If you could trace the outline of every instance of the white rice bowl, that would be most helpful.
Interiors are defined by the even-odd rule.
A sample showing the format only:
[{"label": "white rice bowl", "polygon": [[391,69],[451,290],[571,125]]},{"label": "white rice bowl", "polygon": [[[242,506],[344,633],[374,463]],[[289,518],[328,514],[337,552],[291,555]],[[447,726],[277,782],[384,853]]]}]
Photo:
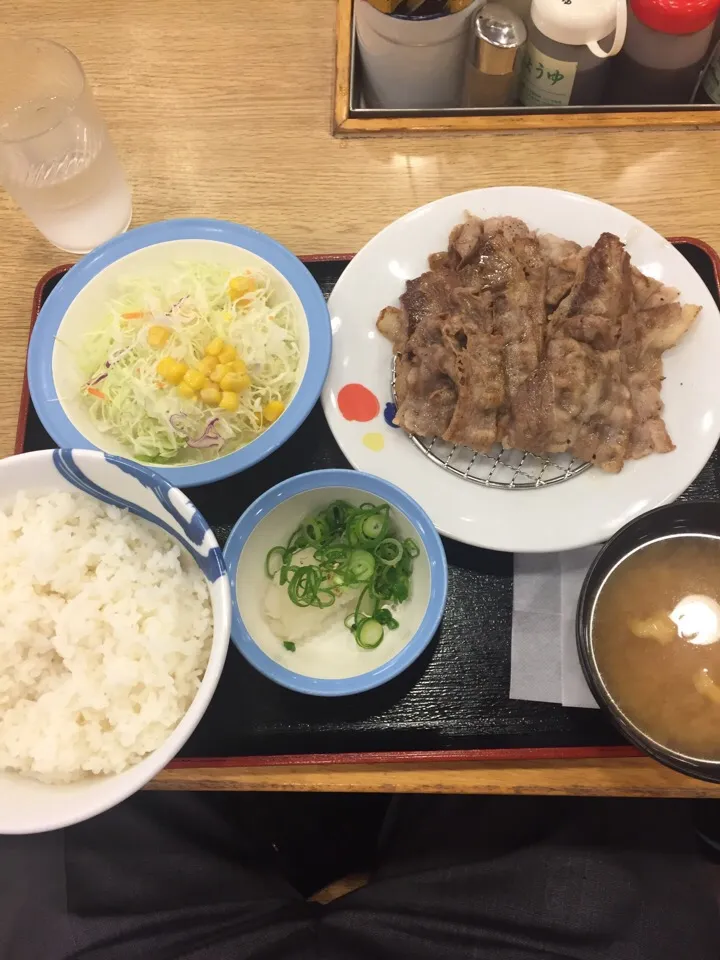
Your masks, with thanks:
[{"label": "white rice bowl", "polygon": [[[110,458],[95,450],[38,451],[0,459],[0,834],[28,834],[58,829],[90,818],[125,800],[155,777],[178,753],[203,717],[222,673],[230,636],[230,589],[216,538],[188,497],[150,470]],[[137,524],[135,514],[103,505],[102,499],[128,504],[147,519]],[[50,616],[57,613],[56,652],[49,651]],[[86,538],[87,524],[101,524],[94,536]],[[60,528],[66,518],[74,528],[63,532]],[[78,489],[97,492],[97,496],[79,495]],[[77,504],[69,516],[67,502]],[[181,621],[182,632],[170,628]]]},{"label": "white rice bowl", "polygon": [[36,498],[22,493],[0,513],[0,604],[4,613],[0,625],[0,768],[55,782],[67,782],[89,774],[119,773],[158,747],[182,718],[197,692],[208,659],[212,637],[212,616],[207,584],[201,572],[176,541],[150,523],[78,492],[56,491]]}]

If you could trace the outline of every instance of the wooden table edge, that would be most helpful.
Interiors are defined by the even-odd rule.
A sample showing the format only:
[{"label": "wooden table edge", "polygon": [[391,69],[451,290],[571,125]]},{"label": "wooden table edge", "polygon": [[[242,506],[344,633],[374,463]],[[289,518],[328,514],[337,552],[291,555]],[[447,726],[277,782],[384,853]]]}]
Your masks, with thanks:
[{"label": "wooden table edge", "polygon": [[457,763],[358,764],[258,766],[224,768],[196,766],[164,769],[147,787],[154,790],[273,791],[417,793],[511,794],[645,797],[720,798],[720,785],[707,783],[681,775],[645,757],[584,760]]}]

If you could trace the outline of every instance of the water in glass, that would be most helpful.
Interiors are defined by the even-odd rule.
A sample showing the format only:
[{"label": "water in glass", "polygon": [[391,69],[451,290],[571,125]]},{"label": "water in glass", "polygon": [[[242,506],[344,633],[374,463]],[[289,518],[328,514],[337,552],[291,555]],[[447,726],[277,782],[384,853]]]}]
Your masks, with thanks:
[{"label": "water in glass", "polygon": [[70,52],[48,41],[14,41],[19,45],[30,45],[28,56],[31,69],[23,72],[26,82],[21,89],[16,82],[9,98],[6,90],[0,94],[0,178],[8,191],[49,241],[62,249],[83,254],[128,227],[132,213],[131,194],[104,122],[95,104],[79,63]]}]

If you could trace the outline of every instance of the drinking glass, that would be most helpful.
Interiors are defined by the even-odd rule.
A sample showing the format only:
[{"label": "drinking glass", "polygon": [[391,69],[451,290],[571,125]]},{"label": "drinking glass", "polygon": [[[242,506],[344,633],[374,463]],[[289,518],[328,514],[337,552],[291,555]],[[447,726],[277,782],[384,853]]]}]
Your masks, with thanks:
[{"label": "drinking glass", "polygon": [[79,61],[69,50],[54,42],[41,39],[0,39],[0,181],[35,225],[53,245],[72,253],[86,253],[102,242],[126,230],[132,217],[132,201],[128,185]]}]

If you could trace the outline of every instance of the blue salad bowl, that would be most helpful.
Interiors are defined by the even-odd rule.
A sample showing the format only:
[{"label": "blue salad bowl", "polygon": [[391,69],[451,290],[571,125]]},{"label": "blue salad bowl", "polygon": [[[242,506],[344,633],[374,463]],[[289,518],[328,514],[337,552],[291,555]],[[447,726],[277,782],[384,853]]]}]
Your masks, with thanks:
[{"label": "blue salad bowl", "polygon": [[[304,473],[286,480],[264,493],[245,511],[232,530],[223,551],[230,578],[232,610],[231,639],[242,655],[262,674],[282,686],[298,692],[320,696],[342,696],[370,690],[398,676],[420,656],[432,640],[445,609],[449,571],[442,542],[430,518],[416,502],[395,485],[370,474],[350,470],[332,469]],[[372,650],[360,648],[344,622],[348,609],[327,610],[333,621],[325,621],[316,633],[308,632],[295,643],[290,636],[280,636],[268,617],[268,592],[274,588],[266,571],[267,554],[276,545],[284,545],[301,522],[339,499],[357,506],[367,503],[391,505],[390,517],[397,530],[398,539],[412,538],[417,546],[408,600],[393,609],[398,628],[385,630],[381,644]],[[291,609],[289,622],[302,624],[303,608]]]},{"label": "blue salad bowl", "polygon": [[[28,378],[31,397],[44,427],[59,447],[93,449],[145,463],[175,486],[186,487],[210,483],[241,472],[271,454],[296,432],[316,403],[328,370],[331,348],[331,331],[328,311],[320,288],[303,263],[275,240],[248,227],[213,219],[180,219],[139,227],[100,246],[74,265],[54,289],[41,310],[31,336],[28,358]],[[299,363],[294,391],[281,415],[245,446],[224,455],[220,449],[202,462],[175,465],[134,457],[134,450],[92,417],[84,394],[88,384],[88,373],[82,362],[91,334],[96,333],[109,315],[109,303],[124,280],[171,278],[179,264],[206,263],[240,274],[257,268],[269,276],[272,303],[290,303],[297,323]],[[197,436],[189,446],[202,446],[206,436]]]}]

